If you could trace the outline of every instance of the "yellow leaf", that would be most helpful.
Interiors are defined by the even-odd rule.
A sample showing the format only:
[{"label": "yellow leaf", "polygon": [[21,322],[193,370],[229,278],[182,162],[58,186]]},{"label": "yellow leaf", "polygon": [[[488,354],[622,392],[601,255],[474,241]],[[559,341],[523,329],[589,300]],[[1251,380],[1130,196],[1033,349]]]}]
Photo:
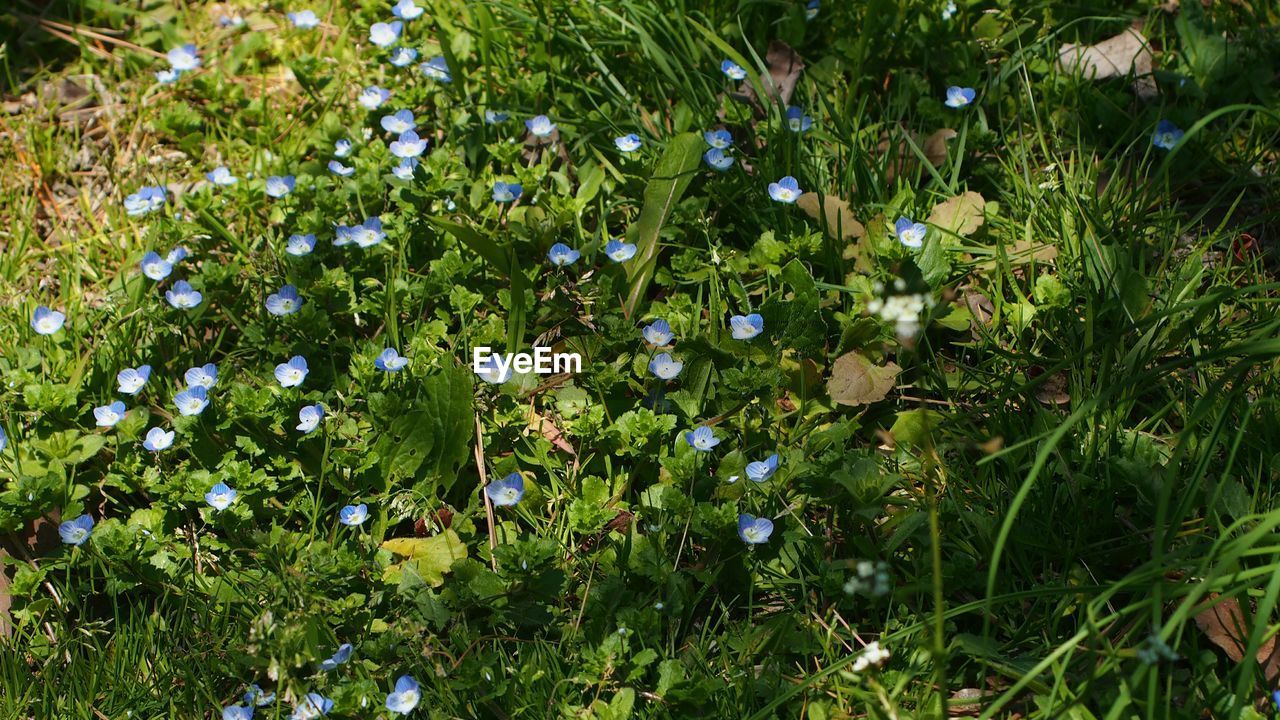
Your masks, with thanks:
[{"label": "yellow leaf", "polygon": [[446,529],[443,533],[424,538],[394,538],[383,542],[381,547],[399,556],[404,556],[406,560],[388,566],[384,571],[383,580],[389,583],[398,583],[405,568],[410,567],[431,587],[438,587],[444,583],[443,575],[450,570],[456,561],[467,557],[468,551],[466,546],[452,529]]}]

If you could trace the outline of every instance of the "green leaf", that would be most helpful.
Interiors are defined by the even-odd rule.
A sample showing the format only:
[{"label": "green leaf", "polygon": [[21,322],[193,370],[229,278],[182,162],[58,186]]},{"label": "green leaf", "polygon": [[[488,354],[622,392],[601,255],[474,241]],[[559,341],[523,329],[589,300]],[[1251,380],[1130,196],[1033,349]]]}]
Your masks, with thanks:
[{"label": "green leaf", "polygon": [[672,139],[653,170],[652,176],[644,191],[644,203],[637,221],[628,231],[628,237],[637,247],[636,255],[628,266],[628,281],[630,285],[624,308],[627,317],[633,316],[656,270],[660,232],[675,205],[688,187],[699,164],[704,145],[702,137],[695,133],[684,133]]},{"label": "green leaf", "polygon": [[382,543],[381,548],[406,558],[403,562],[391,564],[384,569],[383,580],[390,584],[398,584],[405,569],[410,566],[430,587],[438,587],[444,583],[443,575],[451,569],[456,561],[464,559],[468,556],[468,549],[455,532],[451,529],[447,529],[442,533],[428,538],[393,538]]},{"label": "green leaf", "polygon": [[472,374],[464,367],[448,367],[441,374],[425,379],[420,395],[385,428],[375,446],[385,476],[393,482],[397,479],[434,479],[441,482],[439,486],[446,493],[455,480],[456,470],[465,462],[469,452],[473,414]]},{"label": "green leaf", "polygon": [[471,226],[458,223],[439,217],[430,217],[426,219],[438,228],[448,233],[479,255],[497,271],[505,276],[510,276],[512,267],[508,259],[508,252],[492,238],[485,237],[477,230]]},{"label": "green leaf", "polygon": [[803,357],[816,357],[821,354],[826,335],[826,328],[819,306],[819,294],[814,281],[806,267],[798,260],[793,259],[782,269],[781,278],[793,289],[790,299],[771,298],[761,306],[760,312],[765,322],[765,332],[777,333],[782,347],[796,350]]}]

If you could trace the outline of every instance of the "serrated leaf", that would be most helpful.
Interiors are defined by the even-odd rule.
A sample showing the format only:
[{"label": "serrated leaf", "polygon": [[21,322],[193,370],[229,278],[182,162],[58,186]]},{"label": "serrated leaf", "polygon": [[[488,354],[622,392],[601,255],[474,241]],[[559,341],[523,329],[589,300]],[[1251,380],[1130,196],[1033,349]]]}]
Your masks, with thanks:
[{"label": "serrated leaf", "polygon": [[855,351],[843,355],[833,363],[831,377],[828,382],[828,393],[833,401],[843,405],[856,406],[882,401],[896,384],[896,379],[902,368],[890,361],[885,366],[876,366],[866,357]]}]

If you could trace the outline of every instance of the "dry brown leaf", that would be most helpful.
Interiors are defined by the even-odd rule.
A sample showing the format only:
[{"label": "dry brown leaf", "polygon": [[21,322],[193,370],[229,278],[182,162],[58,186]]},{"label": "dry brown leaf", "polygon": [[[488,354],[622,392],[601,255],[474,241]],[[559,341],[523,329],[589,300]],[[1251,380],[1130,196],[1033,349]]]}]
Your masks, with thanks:
[{"label": "dry brown leaf", "polygon": [[799,197],[796,204],[808,215],[821,223],[825,214],[825,231],[834,239],[843,240],[865,237],[866,231],[863,225],[854,218],[847,202],[838,197],[830,195],[822,195],[812,192],[806,192]]},{"label": "dry brown leaf", "polygon": [[957,136],[957,132],[950,128],[944,128],[934,132],[922,141],[918,133],[912,132],[899,135],[896,138],[887,131],[881,134],[877,147],[877,154],[882,158],[888,156],[888,160],[883,162],[885,182],[890,182],[897,176],[911,172],[917,167],[919,159],[911,144],[918,146],[930,163],[937,167],[942,165],[947,156],[947,142]]},{"label": "dry brown leaf", "polygon": [[564,434],[552,420],[534,411],[530,411],[529,422],[529,429],[543,436],[555,447],[576,457],[576,451],[569,442],[565,439]]},{"label": "dry brown leaf", "polygon": [[[1243,610],[1235,598],[1228,598],[1197,614],[1194,620],[1207,639],[1219,648],[1234,662],[1241,662],[1248,645],[1251,632],[1246,623]],[[1256,652],[1255,659],[1269,682],[1274,681],[1280,674],[1280,656],[1277,652],[1277,638],[1273,636],[1264,641]],[[1208,600],[1212,601],[1221,596],[1211,593]]]},{"label": "dry brown leaf", "polygon": [[1067,72],[1080,72],[1084,78],[1095,80],[1134,76],[1133,89],[1140,99],[1147,100],[1153,99],[1159,92],[1152,76],[1153,58],[1149,43],[1140,31],[1135,28],[1129,28],[1120,34],[1090,46],[1067,43],[1060,48],[1058,60],[1059,68]]},{"label": "dry brown leaf", "polygon": [[945,200],[934,207],[928,219],[928,223],[950,233],[967,236],[977,230],[984,222],[985,199],[978,192],[968,191],[959,195]]},{"label": "dry brown leaf", "polygon": [[1069,403],[1071,398],[1067,391],[1068,379],[1065,372],[1059,372],[1035,387],[1034,393],[1037,400],[1046,405],[1063,405]]},{"label": "dry brown leaf", "polygon": [[[766,57],[767,75],[760,77],[760,84],[771,101],[789,104],[800,74],[805,67],[803,60],[788,44],[778,40],[770,41]],[[751,105],[760,117],[766,114],[750,81],[744,81],[733,97]]]},{"label": "dry brown leaf", "polygon": [[828,392],[833,401],[839,404],[854,406],[872,403],[883,400],[896,383],[896,378],[902,369],[892,361],[883,366],[876,366],[866,357],[855,351],[847,353],[833,362],[831,378],[828,382]]},{"label": "dry brown leaf", "polygon": [[[1005,255],[1010,264],[1017,266],[1033,263],[1047,263],[1057,259],[1058,253],[1056,246],[1045,243],[1038,244],[1025,240],[1020,240],[1005,249]],[[990,270],[996,268],[999,262],[997,257],[993,255],[990,259],[975,264],[975,268],[981,270]]]}]

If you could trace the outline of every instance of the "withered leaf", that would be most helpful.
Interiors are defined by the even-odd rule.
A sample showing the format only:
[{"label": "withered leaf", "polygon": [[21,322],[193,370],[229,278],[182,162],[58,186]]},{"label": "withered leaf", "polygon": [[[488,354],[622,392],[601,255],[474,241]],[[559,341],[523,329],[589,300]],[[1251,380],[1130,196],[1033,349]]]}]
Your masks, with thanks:
[{"label": "withered leaf", "polygon": [[799,197],[796,204],[807,214],[825,225],[826,231],[832,238],[842,240],[865,237],[866,231],[863,225],[855,219],[846,201],[838,197],[830,195],[822,195],[812,192],[806,192]]},{"label": "withered leaf", "polygon": [[[1197,614],[1194,619],[1196,624],[1210,642],[1217,646],[1234,662],[1241,662],[1248,647],[1251,631],[1246,623],[1243,610],[1236,599],[1228,598]],[[1277,652],[1277,638],[1273,636],[1264,641],[1255,653],[1255,658],[1269,682],[1274,681],[1280,674],[1280,656]],[[1209,596],[1210,602],[1215,600],[1221,596],[1215,593]]]},{"label": "withered leaf", "polygon": [[1084,78],[1097,80],[1133,76],[1132,89],[1141,100],[1153,100],[1158,94],[1158,88],[1152,75],[1153,58],[1148,41],[1137,28],[1129,28],[1120,34],[1090,46],[1071,44],[1064,44],[1059,51],[1058,66],[1065,72],[1079,72]]},{"label": "withered leaf", "polygon": [[985,199],[978,192],[968,191],[960,195],[949,198],[934,207],[928,219],[928,223],[945,231],[959,235],[969,235],[978,229],[984,222]]},{"label": "withered leaf", "polygon": [[[760,84],[771,101],[788,104],[792,96],[800,74],[805,67],[803,60],[790,46],[778,39],[770,42],[766,57],[767,75],[760,77]],[[759,117],[766,114],[764,108],[761,104],[750,81],[744,81],[733,97],[752,106]]]},{"label": "withered leaf", "polygon": [[867,404],[883,400],[896,383],[896,378],[902,369],[892,361],[883,366],[876,366],[869,359],[854,350],[842,356],[833,363],[831,377],[828,383],[828,392],[832,400],[839,404],[853,406]]}]

